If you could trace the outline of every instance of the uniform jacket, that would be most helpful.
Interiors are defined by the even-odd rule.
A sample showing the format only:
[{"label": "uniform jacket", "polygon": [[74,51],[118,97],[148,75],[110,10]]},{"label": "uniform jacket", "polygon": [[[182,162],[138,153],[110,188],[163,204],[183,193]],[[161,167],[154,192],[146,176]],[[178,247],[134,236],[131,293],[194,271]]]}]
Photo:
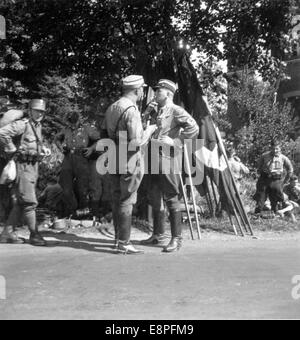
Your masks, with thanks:
[{"label": "uniform jacket", "polygon": [[[37,154],[39,151],[39,143],[33,130],[30,124],[28,119],[22,119],[9,124],[4,127],[0,129],[0,150],[1,150],[7,153],[12,153],[18,150],[22,153],[27,154]],[[41,124],[35,124],[33,121],[32,123],[41,143],[42,137],[42,129]],[[14,144],[15,137],[20,137],[18,145]]]},{"label": "uniform jacket", "polygon": [[[128,141],[137,146],[140,146],[144,144],[145,140],[144,132],[141,119],[141,115],[139,110],[137,106],[129,99],[125,97],[121,97],[119,100],[114,103],[107,109],[103,126],[103,129],[107,131],[109,138],[117,142],[118,143],[123,142],[127,143]],[[127,132],[127,140],[120,140],[121,132]]]},{"label": "uniform jacket", "polygon": [[92,125],[85,124],[83,125],[77,129],[73,129],[69,127],[62,130],[62,132],[57,135],[56,138],[58,140],[63,141],[63,142],[69,150],[74,150],[87,148],[90,144],[91,141],[94,142],[100,139],[100,133],[96,127],[96,126],[92,124]]},{"label": "uniform jacket", "polygon": [[182,142],[185,139],[194,139],[198,136],[199,132],[199,128],[196,122],[190,114],[181,107],[172,103],[165,106],[159,110],[158,115],[157,121],[158,129],[152,138],[157,139],[163,136],[167,136],[173,139],[179,138]]},{"label": "uniform jacket", "polygon": [[272,152],[268,152],[264,154],[263,154],[260,160],[259,159],[258,169],[260,173],[265,173],[269,175],[276,174],[283,174],[285,169],[287,172],[288,176],[290,176],[293,172],[293,167],[291,161],[285,156],[281,154],[278,156],[273,156]]}]

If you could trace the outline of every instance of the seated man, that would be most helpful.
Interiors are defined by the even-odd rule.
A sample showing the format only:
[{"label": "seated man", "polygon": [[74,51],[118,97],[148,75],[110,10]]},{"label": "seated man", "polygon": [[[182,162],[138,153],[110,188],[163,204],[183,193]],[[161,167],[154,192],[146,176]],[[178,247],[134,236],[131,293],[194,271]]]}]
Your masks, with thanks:
[{"label": "seated man", "polygon": [[52,213],[58,216],[59,217],[61,217],[63,213],[63,191],[56,178],[49,178],[47,186],[42,193],[39,198],[39,204],[44,206],[46,208]]},{"label": "seated man", "polygon": [[280,208],[279,209],[277,212],[278,215],[283,218],[285,215],[292,218],[291,219],[295,224],[297,221],[295,217],[294,212],[295,208],[299,209],[299,205],[296,203],[290,200],[286,194],[284,194],[284,201],[280,204],[279,205]]},{"label": "seated man", "polygon": [[289,184],[285,185],[284,187],[284,191],[288,196],[289,199],[299,204],[300,204],[300,185],[298,179],[299,178],[295,175],[293,175],[290,180]]}]

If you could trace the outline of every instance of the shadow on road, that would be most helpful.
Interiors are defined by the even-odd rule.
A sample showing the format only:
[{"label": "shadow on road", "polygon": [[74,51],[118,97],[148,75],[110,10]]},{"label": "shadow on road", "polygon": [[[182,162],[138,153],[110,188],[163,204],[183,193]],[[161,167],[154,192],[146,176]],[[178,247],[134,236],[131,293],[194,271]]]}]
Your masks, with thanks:
[{"label": "shadow on road", "polygon": [[55,240],[47,240],[47,247],[60,247],[78,249],[84,250],[92,252],[112,254],[119,254],[114,249],[114,240],[99,239],[91,238],[80,237],[76,235],[72,234],[62,233],[57,233],[49,231],[41,233],[43,237],[49,237],[57,239]]}]

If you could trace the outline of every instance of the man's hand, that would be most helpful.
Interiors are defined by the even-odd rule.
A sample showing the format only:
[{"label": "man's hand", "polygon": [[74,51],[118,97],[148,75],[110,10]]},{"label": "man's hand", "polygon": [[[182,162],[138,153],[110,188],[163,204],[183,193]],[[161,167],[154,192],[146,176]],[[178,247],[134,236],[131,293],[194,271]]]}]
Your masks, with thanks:
[{"label": "man's hand", "polygon": [[85,158],[89,158],[93,153],[95,150],[95,145],[92,146],[88,148],[85,148],[83,151],[83,155]]},{"label": "man's hand", "polygon": [[173,146],[175,145],[174,140],[168,136],[163,136],[159,138],[159,142],[164,145]]},{"label": "man's hand", "polygon": [[171,138],[168,136],[161,136],[158,140],[159,143],[163,145],[167,145],[172,147],[175,146],[175,140]]},{"label": "man's hand", "polygon": [[153,134],[157,129],[158,128],[157,125],[153,124],[155,125],[149,125],[146,129],[146,133],[150,135],[151,137]]}]

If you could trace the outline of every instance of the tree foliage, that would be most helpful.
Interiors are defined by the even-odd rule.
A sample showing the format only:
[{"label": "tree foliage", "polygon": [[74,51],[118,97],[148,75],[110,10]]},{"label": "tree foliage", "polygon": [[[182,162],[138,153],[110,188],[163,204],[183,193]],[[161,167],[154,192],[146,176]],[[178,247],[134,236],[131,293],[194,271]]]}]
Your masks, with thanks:
[{"label": "tree foliage", "polygon": [[116,88],[121,77],[131,72],[138,72],[144,74],[150,84],[164,76],[175,78],[172,60],[172,50],[177,47],[180,40],[203,52],[207,57],[201,64],[209,66],[210,58],[229,60],[234,68],[245,64],[259,68],[264,72],[271,61],[263,57],[266,50],[277,50],[279,58],[287,47],[285,36],[291,25],[289,8],[293,0],[264,0],[260,1],[248,0],[193,0],[189,1],[165,0],[17,0],[11,2],[1,2],[0,11],[7,18],[8,38],[6,42],[1,43],[1,77],[21,81],[24,87],[30,90],[35,89],[40,78],[51,71],[58,70],[62,77],[76,73],[81,76],[92,97],[100,92],[105,96],[110,95]]},{"label": "tree foliage", "polygon": [[270,143],[275,140],[279,140],[282,143],[284,152],[287,156],[293,148],[292,135],[294,128],[294,122],[293,109],[289,103],[280,104],[275,101],[275,89],[267,84],[257,80],[252,76],[246,73],[238,85],[231,87],[231,99],[235,106],[236,111],[238,115],[235,119],[241,123],[230,130],[233,142],[236,147],[239,154],[246,163],[255,167],[259,157],[270,148]]}]

